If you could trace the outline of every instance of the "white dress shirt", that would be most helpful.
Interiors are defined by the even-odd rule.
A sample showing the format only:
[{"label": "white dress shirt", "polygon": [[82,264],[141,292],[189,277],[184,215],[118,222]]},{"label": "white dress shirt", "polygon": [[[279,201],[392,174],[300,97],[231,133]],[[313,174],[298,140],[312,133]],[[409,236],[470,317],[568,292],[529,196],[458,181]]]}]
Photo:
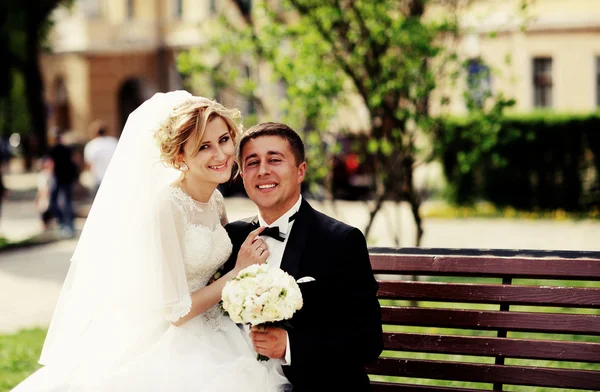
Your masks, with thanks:
[{"label": "white dress shirt", "polygon": [[264,236],[260,237],[266,242],[270,254],[266,261],[269,266],[280,267],[281,265],[282,259],[288,240],[290,232],[295,220],[289,222],[289,218],[299,210],[302,199],[301,195],[293,207],[271,224],[267,224],[260,214],[258,212],[258,220],[261,227],[278,226],[281,236],[284,237],[284,242],[280,241],[268,236]]},{"label": "white dress shirt", "polygon": [[84,148],[84,161],[91,166],[91,171],[96,182],[99,185],[103,178],[118,144],[118,140],[115,136],[105,136],[97,137],[88,142]]},{"label": "white dress shirt", "polygon": [[[278,226],[280,231],[280,235],[284,237],[284,242],[280,241],[268,236],[259,237],[264,240],[267,245],[270,254],[266,261],[269,266],[280,268],[281,266],[282,259],[288,240],[290,232],[295,220],[290,222],[289,218],[299,210],[302,201],[302,197],[301,195],[293,207],[276,220],[272,224],[268,225],[262,217],[259,211],[258,216],[259,223],[261,227],[266,226]],[[287,365],[291,365],[291,352],[289,339],[289,335],[287,335],[287,342],[285,356],[281,364]]]}]

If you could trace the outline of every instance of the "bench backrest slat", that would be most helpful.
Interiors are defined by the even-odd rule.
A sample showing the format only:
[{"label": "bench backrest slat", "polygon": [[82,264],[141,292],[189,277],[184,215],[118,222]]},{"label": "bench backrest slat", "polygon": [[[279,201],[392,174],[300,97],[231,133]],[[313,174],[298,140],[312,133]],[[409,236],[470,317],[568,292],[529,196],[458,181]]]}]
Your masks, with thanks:
[{"label": "bench backrest slat", "polygon": [[565,306],[572,307],[600,308],[600,288],[545,287],[490,284],[454,284],[406,281],[381,281],[378,294],[380,299],[398,299],[428,301],[462,302],[477,303],[503,303],[517,305]]},{"label": "bench backrest slat", "polygon": [[384,324],[395,324],[415,326],[493,330],[502,329],[525,332],[545,332],[575,334],[600,335],[600,316],[547,313],[535,313],[488,311],[451,309],[420,308],[412,307],[390,307],[384,306],[381,311]]},{"label": "bench backrest slat", "polygon": [[596,281],[600,280],[600,260],[594,259],[558,259],[546,258],[542,259],[526,258],[509,258],[462,256],[443,256],[411,255],[402,257],[402,262],[398,264],[398,256],[394,254],[372,254],[371,263],[375,274],[391,274],[449,276],[505,277],[512,277],[546,279],[556,279],[591,280]]},{"label": "bench backrest slat", "polygon": [[379,374],[391,376],[398,376],[420,378],[434,378],[442,380],[456,380],[474,382],[513,384],[547,387],[600,390],[600,379],[597,372],[585,370],[548,368],[520,366],[512,366],[508,367],[499,365],[451,362],[427,360],[408,360],[380,357],[376,365]]},{"label": "bench backrest slat", "polygon": [[437,386],[427,385],[418,385],[402,384],[382,382],[371,382],[371,392],[489,392],[489,390],[474,389],[468,388],[457,388]]},{"label": "bench backrest slat", "polygon": [[384,349],[414,352],[443,353],[478,356],[503,357],[561,361],[568,361],[600,363],[600,343],[561,341],[501,338],[476,336],[442,335],[426,335],[414,333],[402,333],[386,332],[384,336]]}]

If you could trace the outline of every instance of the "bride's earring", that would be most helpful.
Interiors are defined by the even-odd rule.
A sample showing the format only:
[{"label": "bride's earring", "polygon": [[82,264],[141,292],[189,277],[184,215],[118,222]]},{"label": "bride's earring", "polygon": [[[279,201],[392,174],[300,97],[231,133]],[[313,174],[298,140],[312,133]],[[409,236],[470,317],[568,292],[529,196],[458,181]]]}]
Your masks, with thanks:
[{"label": "bride's earring", "polygon": [[180,169],[182,172],[186,172],[190,169],[189,168],[186,163],[184,163],[180,165]]}]

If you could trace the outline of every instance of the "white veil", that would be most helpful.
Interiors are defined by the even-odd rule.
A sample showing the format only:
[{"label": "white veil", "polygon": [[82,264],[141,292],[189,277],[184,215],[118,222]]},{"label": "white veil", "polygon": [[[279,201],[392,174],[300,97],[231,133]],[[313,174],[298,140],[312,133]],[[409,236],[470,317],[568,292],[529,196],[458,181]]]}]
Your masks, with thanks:
[{"label": "white veil", "polygon": [[167,118],[172,109],[192,96],[187,91],[177,91],[168,93],[157,93],[130,114],[103,181],[94,201],[75,251],[53,316],[39,363],[46,365],[70,363],[83,371],[87,367],[96,374],[104,366],[114,366],[116,361],[123,361],[139,347],[163,333],[171,325],[165,318],[165,312],[185,314],[191,305],[175,223],[168,211],[159,209],[161,191],[178,177],[180,172],[161,164],[154,133]]}]

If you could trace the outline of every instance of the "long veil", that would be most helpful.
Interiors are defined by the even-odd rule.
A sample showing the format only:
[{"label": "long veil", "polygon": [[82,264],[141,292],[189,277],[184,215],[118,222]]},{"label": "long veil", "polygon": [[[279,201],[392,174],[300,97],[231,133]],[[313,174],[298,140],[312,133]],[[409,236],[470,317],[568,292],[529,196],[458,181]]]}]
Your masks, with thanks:
[{"label": "long veil", "polygon": [[44,365],[69,363],[84,371],[86,367],[98,374],[102,367],[119,365],[114,361],[123,361],[140,346],[164,332],[170,325],[165,318],[165,312],[189,309],[190,299],[174,222],[167,213],[159,213],[158,203],[162,189],[178,177],[179,172],[162,164],[153,134],[173,108],[192,96],[186,91],[176,91],[168,93],[158,93],[138,107],[128,118],[117,147],[91,209],[74,253],[45,341],[40,361]]}]

